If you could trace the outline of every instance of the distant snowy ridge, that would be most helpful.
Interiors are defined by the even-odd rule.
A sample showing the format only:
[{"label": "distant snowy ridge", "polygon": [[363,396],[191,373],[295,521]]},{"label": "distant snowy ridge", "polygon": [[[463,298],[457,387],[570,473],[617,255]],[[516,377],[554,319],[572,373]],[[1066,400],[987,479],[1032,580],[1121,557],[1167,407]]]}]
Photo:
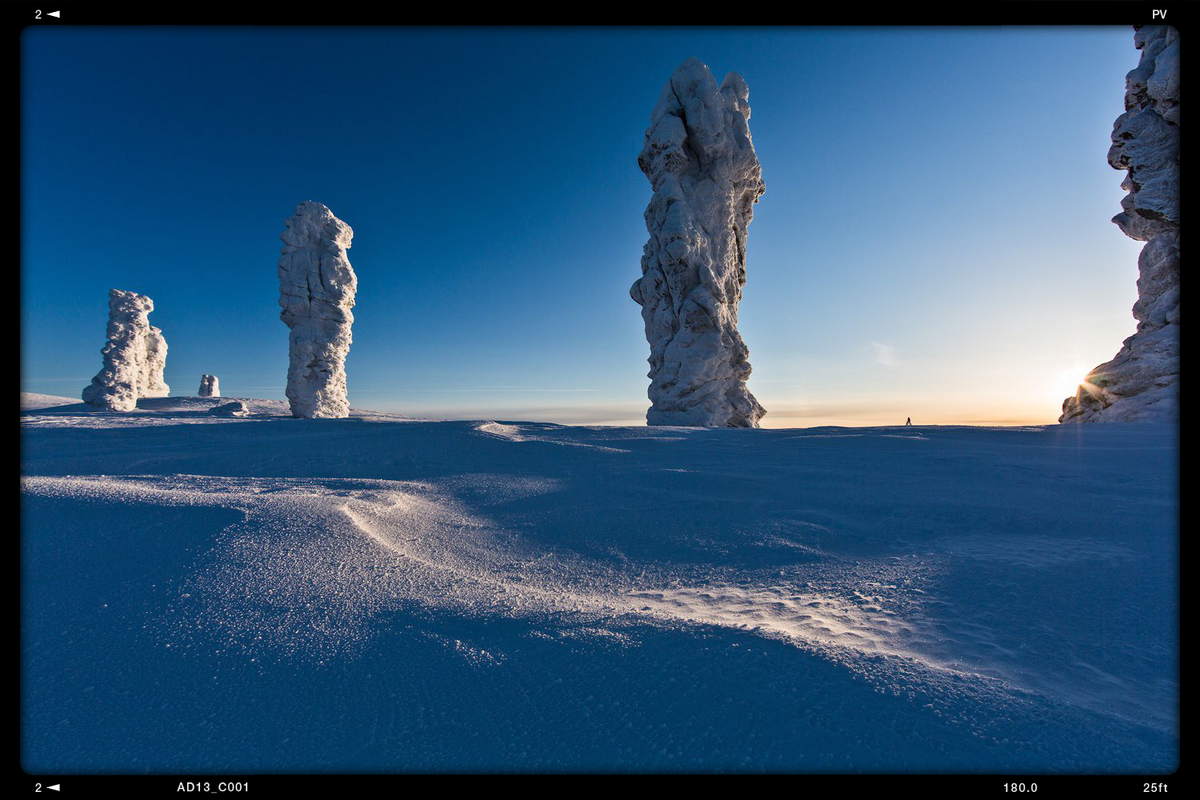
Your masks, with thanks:
[{"label": "distant snowy ridge", "polygon": [[[99,411],[77,400],[70,398],[21,392],[22,424],[27,426],[71,428],[134,428],[148,426],[250,422],[267,419],[294,419],[287,401],[254,398],[181,396],[140,399],[135,408],[126,412],[112,413]],[[352,418],[368,420],[407,421],[419,419],[405,415],[351,408],[348,415]],[[246,416],[224,417],[212,411],[231,402],[241,402],[246,408]]]},{"label": "distant snowy ridge", "polygon": [[79,404],[79,400],[75,398],[36,393],[20,392],[21,411],[32,410]]}]

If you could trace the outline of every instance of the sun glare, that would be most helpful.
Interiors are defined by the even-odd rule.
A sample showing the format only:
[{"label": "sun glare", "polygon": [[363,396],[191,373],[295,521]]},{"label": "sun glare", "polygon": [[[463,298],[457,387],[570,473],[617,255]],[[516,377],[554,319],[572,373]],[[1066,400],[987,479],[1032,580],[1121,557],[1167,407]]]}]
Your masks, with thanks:
[{"label": "sun glare", "polygon": [[1054,394],[1059,402],[1076,394],[1078,388],[1083,382],[1088,372],[1086,368],[1077,364],[1063,371],[1058,375],[1057,379],[1048,384],[1054,388]]}]

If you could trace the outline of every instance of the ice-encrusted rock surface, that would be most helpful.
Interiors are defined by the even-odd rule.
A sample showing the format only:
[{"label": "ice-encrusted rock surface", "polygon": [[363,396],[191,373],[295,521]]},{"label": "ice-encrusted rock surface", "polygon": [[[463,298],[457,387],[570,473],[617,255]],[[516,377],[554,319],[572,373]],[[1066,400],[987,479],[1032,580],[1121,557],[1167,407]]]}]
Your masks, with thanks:
[{"label": "ice-encrusted rock surface", "polygon": [[278,267],[280,290],[281,320],[289,326],[289,366],[286,392],[293,415],[306,418],[347,417],[349,413],[344,362],[351,344],[352,312],[357,285],[356,277],[346,255],[353,235],[353,230],[321,203],[307,201],[299,204],[281,236],[284,245]]},{"label": "ice-encrusted rock surface", "polygon": [[198,392],[198,397],[220,397],[219,381],[216,376],[206,374],[202,376]]},{"label": "ice-encrusted rock surface", "polygon": [[747,83],[736,73],[729,73],[719,87],[706,65],[691,57],[677,69],[665,86],[653,111],[638,163],[655,192],[644,214],[649,236],[642,259],[642,276],[631,286],[630,295],[640,306],[651,351],[648,424],[717,427],[756,427],[765,410],[747,389],[746,381],[751,372],[747,348],[737,330],[738,308],[746,278],[745,263],[746,240],[754,206],[765,188],[748,127],[750,112]]},{"label": "ice-encrusted rock surface", "polygon": [[1147,242],[1139,256],[1138,300],[1132,308],[1138,331],[1125,340],[1116,357],[1090,371],[1074,396],[1065,400],[1059,422],[1179,421],[1179,41],[1177,29],[1167,26],[1147,26],[1136,29],[1134,46],[1142,51],[1138,66],[1126,76],[1125,112],[1115,121],[1108,161],[1114,168],[1128,171],[1122,186],[1129,194],[1122,200],[1122,212],[1112,219],[1130,238]]},{"label": "ice-encrusted rock surface", "polygon": [[167,346],[161,330],[149,324],[148,316],[155,306],[150,298],[133,292],[111,289],[109,297],[109,314],[106,343],[102,349],[103,367],[81,394],[83,401],[95,407],[111,411],[130,411],[135,408],[139,397],[166,397],[170,391],[163,378]]}]

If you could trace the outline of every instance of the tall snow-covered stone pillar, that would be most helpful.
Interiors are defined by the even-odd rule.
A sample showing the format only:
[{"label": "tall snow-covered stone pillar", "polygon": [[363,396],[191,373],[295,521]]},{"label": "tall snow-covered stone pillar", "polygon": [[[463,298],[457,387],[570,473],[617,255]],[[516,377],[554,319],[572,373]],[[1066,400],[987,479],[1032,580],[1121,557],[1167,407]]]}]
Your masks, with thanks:
[{"label": "tall snow-covered stone pillar", "polygon": [[215,376],[207,374],[203,374],[201,378],[197,396],[202,397],[220,397],[219,379]]},{"label": "tall snow-covered stone pillar", "polygon": [[1138,66],[1126,76],[1125,113],[1115,120],[1108,160],[1112,167],[1128,171],[1122,186],[1129,194],[1121,201],[1123,211],[1112,220],[1129,237],[1146,243],[1139,256],[1138,299],[1132,310],[1138,326],[1113,359],[1091,370],[1074,396],[1065,399],[1059,422],[1179,421],[1179,32],[1168,26],[1137,27],[1133,41],[1141,53]]},{"label": "tall snow-covered stone pillar", "polygon": [[344,362],[351,345],[352,309],[357,286],[356,277],[346,255],[354,233],[323,204],[306,201],[298,205],[296,213],[286,220],[286,227],[281,236],[284,245],[278,267],[280,290],[281,319],[289,328],[289,366],[286,392],[293,416],[308,418],[347,417],[349,412]]},{"label": "tall snow-covered stone pillar", "polygon": [[641,260],[642,276],[631,286],[630,295],[641,307],[650,351],[648,425],[755,427],[766,412],[745,386],[751,372],[747,348],[737,330],[738,308],[746,278],[746,241],[753,208],[765,188],[749,131],[748,86],[739,75],[730,72],[719,87],[706,65],[692,57],[677,69],[665,86],[653,111],[638,162],[655,192],[644,215],[650,237]]},{"label": "tall snow-covered stone pillar", "polygon": [[109,314],[106,343],[102,349],[103,367],[81,394],[83,401],[95,407],[111,411],[132,411],[139,397],[163,397],[170,392],[163,379],[167,345],[160,329],[149,325],[148,316],[155,306],[150,298],[133,292],[111,289],[109,296]]}]

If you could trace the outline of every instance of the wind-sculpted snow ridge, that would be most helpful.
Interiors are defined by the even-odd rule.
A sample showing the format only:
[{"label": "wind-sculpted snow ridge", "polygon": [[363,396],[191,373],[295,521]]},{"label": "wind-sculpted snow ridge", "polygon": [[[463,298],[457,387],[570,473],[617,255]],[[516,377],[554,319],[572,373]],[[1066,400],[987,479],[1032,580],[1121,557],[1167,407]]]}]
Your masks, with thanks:
[{"label": "wind-sculpted snow ridge", "polygon": [[630,295],[640,306],[651,351],[648,424],[713,427],[755,427],[766,412],[745,386],[751,372],[747,348],[737,330],[738,307],[746,279],[746,241],[754,207],[765,188],[747,124],[750,116],[748,85],[737,73],[729,73],[719,88],[706,64],[689,57],[667,82],[653,111],[638,163],[655,191],[644,215],[650,238],[644,248],[641,277],[631,286]]},{"label": "wind-sculpted snow ridge", "polygon": [[1065,400],[1059,422],[1119,422],[1138,421],[1171,422],[1179,420],[1179,41],[1177,29],[1167,26],[1147,26],[1136,29],[1134,46],[1141,50],[1139,65],[1126,76],[1125,112],[1115,122],[1108,159],[1112,167],[1128,171],[1122,186],[1129,193],[1122,201],[1123,212],[1112,219],[1127,236],[1146,243],[1139,256],[1138,299],[1132,311],[1138,321],[1136,333],[1127,339],[1114,359],[1091,370],[1073,396]]},{"label": "wind-sculpted snow ridge", "polygon": [[540,442],[568,446],[584,447],[618,453],[626,453],[630,451],[612,447],[582,443],[551,436],[539,435],[541,431],[553,432],[555,428],[565,427],[548,423],[506,424],[492,421],[478,424],[475,429],[481,433],[514,442]]},{"label": "wind-sculpted snow ridge", "polygon": [[110,311],[107,329],[107,341],[101,352],[103,356],[103,367],[82,394],[83,401],[91,406],[111,411],[131,411],[136,407],[139,397],[167,397],[170,388],[162,378],[168,348],[161,330],[149,324],[148,316],[155,306],[150,298],[133,292],[110,289]]},{"label": "wind-sculpted snow ridge", "polygon": [[[917,668],[958,672],[936,658],[921,653],[939,640],[890,584],[885,588],[875,570],[841,575],[842,589],[811,589],[778,571],[730,586],[707,578],[690,587],[688,572],[640,570],[638,578],[563,551],[550,557],[434,485],[421,482],[352,479],[230,478],[134,475],[97,477],[25,477],[21,489],[34,495],[118,500],[122,502],[175,506],[205,505],[240,509],[247,515],[182,592],[210,602],[191,621],[227,630],[233,643],[284,650],[353,651],[372,635],[369,620],[389,608],[418,605],[473,616],[500,615],[548,620],[568,618],[618,626],[647,621],[673,626],[704,625],[754,631],[832,659],[857,672],[860,657],[897,657]],[[538,496],[555,488],[493,479],[487,490],[503,489],[509,497]],[[885,566],[888,574],[917,579],[914,570]],[[846,570],[833,566],[821,569],[831,577]],[[312,624],[318,609],[322,623]]]},{"label": "wind-sculpted snow ridge", "polygon": [[220,397],[219,379],[215,376],[206,374],[202,376],[197,396],[202,397]]},{"label": "wind-sculpted snow ridge", "polygon": [[341,418],[349,415],[344,363],[351,344],[352,311],[358,281],[346,255],[353,236],[353,230],[322,204],[307,200],[298,205],[295,214],[286,220],[286,227],[281,236],[284,245],[278,267],[280,290],[281,319],[289,328],[289,365],[286,392],[293,416],[307,418]]},{"label": "wind-sculpted snow ridge", "polygon": [[[739,539],[790,553],[767,568],[698,565],[622,558],[614,562],[571,551],[569,537],[547,550],[523,530],[531,523],[521,509],[536,500],[541,506],[566,488],[561,481],[515,479],[508,475],[462,475],[438,483],[357,478],[261,478],[178,475],[26,476],[21,491],[31,496],[96,500],[154,507],[213,507],[240,510],[245,520],[230,527],[180,587],[168,640],[181,647],[200,630],[224,632],[225,644],[257,658],[273,652],[295,658],[361,654],[379,632],[379,620],[402,608],[482,620],[499,617],[527,620],[544,628],[594,631],[636,643],[627,632],[649,624],[673,630],[711,628],[750,633],[817,655],[891,692],[899,685],[926,685],[1003,696],[1012,691],[1042,693],[1100,713],[1125,716],[1128,705],[1096,700],[1096,682],[1124,683],[1083,663],[1048,671],[1030,667],[993,620],[956,611],[939,596],[949,558],[968,558],[978,572],[986,564],[1037,569],[1094,561],[1125,563],[1136,553],[1099,540],[1051,541],[1043,537],[960,536],[929,542],[919,556],[840,558],[815,545],[832,534],[824,524],[791,520],[756,525],[711,542],[691,533],[695,545],[729,552]],[[1151,691],[1124,686],[1141,718],[1170,723]],[[618,458],[610,449],[595,448],[594,458]]]}]

